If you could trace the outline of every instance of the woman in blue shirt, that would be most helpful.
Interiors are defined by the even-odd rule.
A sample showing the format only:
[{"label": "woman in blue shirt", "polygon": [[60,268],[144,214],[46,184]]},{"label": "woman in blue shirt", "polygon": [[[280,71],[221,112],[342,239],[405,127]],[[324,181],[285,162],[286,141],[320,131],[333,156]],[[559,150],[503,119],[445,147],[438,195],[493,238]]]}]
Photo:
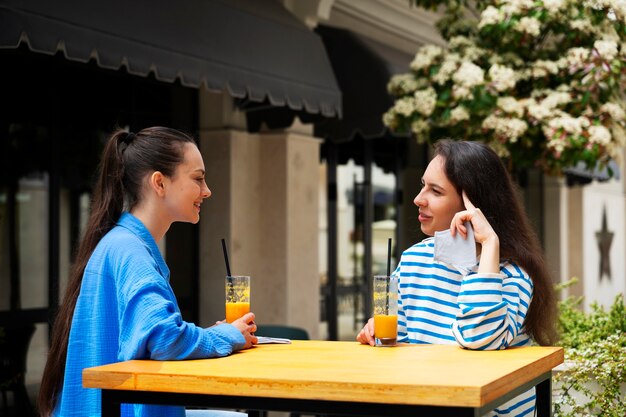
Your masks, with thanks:
[{"label": "woman in blue shirt", "polygon": [[[84,368],[133,359],[178,360],[225,356],[256,344],[254,314],[250,313],[230,324],[221,324],[208,328],[202,328],[183,320],[169,281],[169,270],[157,247],[174,221],[198,223],[202,201],[211,195],[204,178],[205,170],[201,154],[192,138],[176,130],[162,127],[142,129],[138,134],[116,131],[108,141],[103,152],[98,181],[94,190],[91,214],[72,269],[65,297],[55,321],[50,350],[39,395],[39,410],[42,416],[100,416],[100,390],[82,388],[81,374]],[[124,404],[122,416],[184,416],[185,408]]]},{"label": "woman in blue shirt", "polygon": [[[507,172],[496,153],[483,143],[444,140],[435,145],[435,156],[429,164],[422,178],[422,189],[413,201],[419,209],[420,228],[429,237],[405,251],[394,274],[399,279],[398,322],[398,340],[411,343],[456,344],[464,348],[482,350],[504,349],[510,346],[525,346],[535,342],[541,345],[550,345],[556,341],[555,320],[556,304],[551,281],[539,243],[532,230]],[[436,232],[449,230],[452,236],[458,233],[465,239],[468,235],[467,223],[471,223],[478,256],[474,265],[462,266],[438,261],[434,253]],[[535,396],[534,389],[500,406],[490,416],[524,416],[534,414]],[[374,345],[374,323],[371,319],[356,337],[361,343]]]}]

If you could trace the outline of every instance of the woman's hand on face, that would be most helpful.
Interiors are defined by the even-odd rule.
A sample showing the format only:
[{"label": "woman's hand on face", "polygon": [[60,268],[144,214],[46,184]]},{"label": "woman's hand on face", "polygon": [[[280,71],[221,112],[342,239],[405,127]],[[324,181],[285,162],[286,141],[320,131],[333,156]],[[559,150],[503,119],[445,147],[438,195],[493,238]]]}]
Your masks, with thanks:
[{"label": "woman's hand on face", "polygon": [[358,334],[356,340],[363,344],[368,344],[374,346],[375,342],[374,333],[374,319],[370,318],[368,321]]},{"label": "woman's hand on face", "polygon": [[498,242],[498,237],[490,224],[480,209],[475,207],[463,190],[462,196],[466,210],[456,213],[452,220],[450,227],[451,236],[455,236],[456,232],[458,231],[464,239],[467,238],[467,230],[464,224],[466,222],[470,222],[473,228],[475,240],[479,244],[484,245],[488,241]]},{"label": "woman's hand on face", "polygon": [[254,321],[255,317],[254,313],[249,312],[240,318],[230,323],[237,328],[241,332],[244,337],[246,341],[244,348],[245,349],[249,348],[258,343],[258,340],[254,333],[257,329],[257,327]]}]

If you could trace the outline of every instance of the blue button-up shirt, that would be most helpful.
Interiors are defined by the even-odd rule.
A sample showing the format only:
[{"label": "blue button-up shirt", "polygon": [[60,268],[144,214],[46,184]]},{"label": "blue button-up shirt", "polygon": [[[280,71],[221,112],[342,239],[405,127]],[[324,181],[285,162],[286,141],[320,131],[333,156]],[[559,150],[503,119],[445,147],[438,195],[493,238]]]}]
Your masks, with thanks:
[{"label": "blue button-up shirt", "polygon": [[[153,238],[142,222],[129,213],[124,213],[114,228],[104,236],[95,249],[86,267],[72,322],[66,363],[64,384],[53,416],[100,417],[100,390],[82,388],[82,372],[84,368],[133,359],[176,360],[193,359],[225,356],[244,347],[245,339],[233,325],[224,324],[205,329],[183,320],[174,294],[169,282],[169,269],[163,259]],[[123,405],[122,416],[184,416],[183,407],[173,407],[138,405]]]}]

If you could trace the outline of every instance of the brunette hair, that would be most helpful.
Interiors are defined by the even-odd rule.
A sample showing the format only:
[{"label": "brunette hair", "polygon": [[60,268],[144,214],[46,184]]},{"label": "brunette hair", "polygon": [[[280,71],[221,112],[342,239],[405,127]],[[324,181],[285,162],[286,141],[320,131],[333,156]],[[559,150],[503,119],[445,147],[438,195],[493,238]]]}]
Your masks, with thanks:
[{"label": "brunette hair", "polygon": [[444,139],[435,144],[435,154],[443,157],[445,173],[460,195],[463,190],[471,202],[482,211],[498,236],[500,243],[500,257],[511,261],[522,267],[532,279],[534,291],[525,322],[526,330],[539,345],[550,345],[557,340],[556,321],[556,299],[551,278],[543,254],[541,246],[523,209],[510,176],[499,157],[488,145],[479,142],[459,141]]},{"label": "brunette hair", "polygon": [[81,286],[84,271],[90,257],[101,238],[115,226],[124,209],[130,210],[140,201],[145,178],[150,172],[159,171],[170,178],[174,175],[177,167],[184,159],[183,150],[185,143],[195,143],[192,137],[171,128],[159,127],[150,127],[142,130],[135,134],[119,129],[111,135],[104,148],[99,168],[99,175],[94,189],[90,216],[86,226],[85,233],[77,250],[75,260],[72,266],[66,292],[54,323],[49,353],[43,376],[38,398],[38,406],[41,417],[49,417],[55,408],[63,383],[70,330],[74,312]]}]

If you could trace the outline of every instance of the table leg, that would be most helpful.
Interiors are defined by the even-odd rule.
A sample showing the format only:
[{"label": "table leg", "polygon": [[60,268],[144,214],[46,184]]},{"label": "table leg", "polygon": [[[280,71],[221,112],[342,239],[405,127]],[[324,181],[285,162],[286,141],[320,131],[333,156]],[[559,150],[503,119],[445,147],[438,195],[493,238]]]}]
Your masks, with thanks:
[{"label": "table leg", "polygon": [[539,383],[536,387],[536,399],[537,417],[552,417],[552,380],[553,379],[549,378]]},{"label": "table leg", "polygon": [[115,397],[113,392],[109,390],[101,390],[101,417],[121,417],[121,402],[115,400]]}]

